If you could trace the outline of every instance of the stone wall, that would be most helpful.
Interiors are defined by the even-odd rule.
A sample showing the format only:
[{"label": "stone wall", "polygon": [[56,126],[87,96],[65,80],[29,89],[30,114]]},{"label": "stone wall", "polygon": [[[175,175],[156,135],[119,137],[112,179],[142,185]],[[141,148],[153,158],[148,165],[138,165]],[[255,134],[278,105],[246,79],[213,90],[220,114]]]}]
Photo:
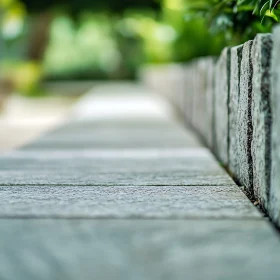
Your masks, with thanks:
[{"label": "stone wall", "polygon": [[143,69],[141,77],[150,88],[168,98],[187,123],[192,127],[243,189],[250,199],[260,205],[263,210],[267,212],[274,222],[280,226],[280,25],[274,29],[273,34],[260,34],[252,41],[248,41],[242,45],[230,48],[225,48],[218,59],[208,57],[199,59],[185,65],[181,64],[176,64],[161,66],[150,66]]}]

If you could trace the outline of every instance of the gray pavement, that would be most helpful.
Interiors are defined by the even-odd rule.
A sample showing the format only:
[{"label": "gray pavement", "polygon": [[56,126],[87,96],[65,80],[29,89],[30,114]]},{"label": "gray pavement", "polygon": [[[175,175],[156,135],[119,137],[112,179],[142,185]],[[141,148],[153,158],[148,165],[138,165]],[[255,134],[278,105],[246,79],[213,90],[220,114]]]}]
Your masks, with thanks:
[{"label": "gray pavement", "polygon": [[190,130],[180,125],[165,102],[138,86],[131,84],[108,84],[97,87],[84,96],[76,106],[68,123],[51,131],[18,150],[3,154],[0,158],[0,174],[1,178],[0,195],[0,280],[67,279],[144,279],[280,279],[280,236],[263,215],[257,210],[211,154],[200,142]]}]

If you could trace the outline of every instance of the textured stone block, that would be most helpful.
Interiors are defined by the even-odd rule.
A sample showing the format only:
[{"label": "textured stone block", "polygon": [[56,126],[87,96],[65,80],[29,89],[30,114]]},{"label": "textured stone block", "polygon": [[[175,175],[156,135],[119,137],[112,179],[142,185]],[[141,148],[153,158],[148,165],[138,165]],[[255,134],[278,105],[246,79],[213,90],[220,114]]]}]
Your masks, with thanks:
[{"label": "textured stone block", "polygon": [[214,108],[214,82],[213,84],[214,78],[214,69],[215,63],[214,58],[208,57],[209,58],[205,58],[205,64],[206,80],[205,91],[206,89],[205,96],[206,101],[205,114],[203,132],[204,137],[209,148],[213,148],[213,132],[214,126],[213,128]]},{"label": "textured stone block", "polygon": [[239,148],[238,141],[238,109],[240,94],[240,85],[241,67],[242,53],[243,49],[243,45],[231,48],[231,67],[230,72],[231,70],[230,79],[231,79],[230,83],[229,106],[229,166],[228,166],[231,173],[235,178],[238,178],[240,173],[239,156],[238,152]]},{"label": "textured stone block", "polygon": [[175,81],[174,92],[174,96],[175,100],[174,101],[175,105],[178,110],[179,115],[182,116],[184,113],[184,97],[186,88],[185,77],[185,70],[183,65],[178,63],[177,68]]},{"label": "textured stone block", "polygon": [[194,94],[194,101],[193,108],[194,106],[193,115],[193,126],[203,141],[207,146],[212,147],[213,145],[213,105],[213,93],[214,61],[212,57],[205,58],[199,59],[194,62],[193,67],[195,74],[195,84],[196,86]]},{"label": "textured stone block", "polygon": [[218,158],[223,164],[223,165],[227,166],[228,162],[228,103],[230,84],[230,48],[225,48],[215,66],[214,93],[214,151]]},{"label": "textured stone block", "polygon": [[240,95],[238,109],[238,118],[237,122],[238,128],[238,147],[239,145],[238,153],[240,169],[240,173],[238,175],[238,179],[240,183],[244,186],[245,190],[250,197],[253,197],[253,175],[252,156],[251,152],[252,132],[253,132],[252,125],[251,107],[252,97],[252,82],[253,70],[251,54],[251,50],[253,42],[249,41],[244,44],[242,54],[241,66],[240,89]]},{"label": "textured stone block", "polygon": [[60,149],[65,150],[74,149],[89,149],[104,148],[113,149],[120,148],[124,149],[147,148],[184,148],[197,147],[202,146],[194,135],[186,133],[183,129],[178,130],[166,129],[158,129],[131,129],[130,131],[125,129],[112,129],[104,130],[92,129],[91,132],[82,134],[72,134],[68,133],[47,135],[39,139],[34,143],[26,145],[22,148],[23,150],[54,149]]},{"label": "textured stone block", "polygon": [[0,279],[27,280],[39,280],[61,279],[74,280],[81,279],[118,280],[129,279],[138,280],[149,279],[158,280],[169,279],[184,280],[188,279],[199,280],[209,279],[222,280],[234,280],[238,279],[255,280],[279,280],[280,269],[279,264],[280,254],[278,236],[265,221],[255,220],[136,220],[86,220],[26,219],[22,220],[14,219],[0,219]]},{"label": "textured stone block", "polygon": [[262,219],[260,214],[236,185],[226,186],[80,186],[0,186],[0,193],[1,197],[0,206],[0,218],[109,218],[126,219],[141,218],[181,219],[184,218],[217,218]]},{"label": "textured stone block", "polygon": [[181,93],[180,95],[179,102],[180,116],[184,122],[186,118],[186,101],[189,88],[188,85],[189,80],[188,73],[188,67],[186,64],[182,64],[184,65],[181,65],[181,81],[180,88],[179,88]]},{"label": "textured stone block", "polygon": [[[185,118],[186,122],[191,124],[191,125],[196,131],[203,140],[209,147],[213,147],[213,105],[213,79],[214,63],[214,59],[210,57],[196,60],[190,63],[184,67],[184,80],[183,93],[180,98],[178,104]],[[182,107],[180,103],[184,105]]]},{"label": "textured stone block", "polygon": [[201,87],[200,83],[203,83],[203,79],[199,76],[198,61],[199,60],[194,60],[193,63],[192,68],[193,66],[193,74],[192,78],[193,80],[193,84],[192,89],[193,87],[192,98],[192,105],[193,109],[192,110],[191,123],[193,128],[198,132],[199,132],[199,122],[201,117],[200,113],[201,109],[201,92],[200,87]]},{"label": "textured stone block", "polygon": [[186,85],[185,95],[184,104],[184,114],[185,122],[191,125],[192,123],[192,117],[194,108],[193,107],[194,88],[195,86],[194,78],[194,74],[193,63],[189,63],[186,67],[185,69]]},{"label": "textured stone block", "polygon": [[272,151],[271,149],[272,163],[271,186],[269,208],[270,214],[273,220],[280,225],[280,25],[274,30],[273,35],[274,43],[272,55],[272,64],[271,91],[272,119]]},{"label": "textured stone block", "polygon": [[97,186],[103,185],[114,186],[168,185],[172,186],[179,185],[232,185],[233,181],[207,152],[196,150],[192,151],[176,150],[165,151],[151,150],[128,150],[121,150],[95,150],[65,151],[57,150],[41,152],[37,151],[33,152],[17,152],[5,157],[0,157],[0,173],[2,185],[81,185]]},{"label": "textured stone block", "polygon": [[270,82],[271,62],[272,40],[272,36],[269,34],[258,34],[254,40],[252,48],[253,81],[252,86],[252,121],[253,127],[252,150],[253,172],[253,182],[254,194],[257,200],[259,200],[263,208],[267,209],[269,196],[270,186],[271,164],[271,116],[270,93]]},{"label": "textured stone block", "polygon": [[206,67],[206,63],[204,59],[199,59],[194,62],[195,80],[195,86],[196,86],[194,94],[194,99],[193,108],[194,106],[193,115],[193,125],[198,134],[204,139],[204,125],[206,117]]},{"label": "textured stone block", "polygon": [[167,93],[166,95],[168,99],[175,108],[177,112],[180,112],[181,106],[179,102],[181,98],[182,89],[183,85],[183,69],[182,65],[173,63],[175,64],[170,64],[166,66],[168,84],[168,88]]},{"label": "textured stone block", "polygon": [[88,149],[105,148],[112,149],[121,148],[125,149],[134,148],[163,148],[196,147],[201,146],[194,134],[185,129],[182,128],[182,125],[176,122],[168,121],[143,121],[139,120],[133,120],[119,121],[115,120],[84,122],[71,122],[54,130],[49,132],[45,135],[41,136],[38,140],[21,148],[24,150],[45,150],[60,149],[64,150],[77,149]]}]

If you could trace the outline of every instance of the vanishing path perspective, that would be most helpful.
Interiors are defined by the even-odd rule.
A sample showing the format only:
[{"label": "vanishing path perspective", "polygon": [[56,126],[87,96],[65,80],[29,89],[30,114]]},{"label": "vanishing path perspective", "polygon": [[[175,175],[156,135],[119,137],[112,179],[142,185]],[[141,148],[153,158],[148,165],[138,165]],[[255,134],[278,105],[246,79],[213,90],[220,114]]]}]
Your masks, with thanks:
[{"label": "vanishing path perspective", "polygon": [[67,123],[44,135],[35,142],[15,151],[2,155],[0,159],[1,186],[0,191],[0,280],[51,279],[131,279],[135,280],[150,279],[228,279],[280,279],[280,244],[278,234],[252,204],[214,158],[208,149],[203,147],[192,132],[178,123],[167,104],[135,84],[101,84],[81,99]]}]

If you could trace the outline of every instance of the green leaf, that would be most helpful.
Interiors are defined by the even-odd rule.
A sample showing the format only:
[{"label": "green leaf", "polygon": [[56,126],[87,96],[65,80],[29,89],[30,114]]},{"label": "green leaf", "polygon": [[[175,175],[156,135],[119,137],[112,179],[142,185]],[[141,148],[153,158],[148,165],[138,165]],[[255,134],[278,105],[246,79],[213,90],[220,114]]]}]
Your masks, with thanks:
[{"label": "green leaf", "polygon": [[268,9],[265,11],[265,8],[268,7],[269,9],[269,1],[268,1],[261,7],[263,8],[261,8],[259,13],[261,14],[259,15],[266,14],[266,12]]},{"label": "green leaf", "polygon": [[275,13],[273,11],[267,10],[265,14],[265,16],[273,18],[274,20],[278,22],[279,20],[279,19]]}]

